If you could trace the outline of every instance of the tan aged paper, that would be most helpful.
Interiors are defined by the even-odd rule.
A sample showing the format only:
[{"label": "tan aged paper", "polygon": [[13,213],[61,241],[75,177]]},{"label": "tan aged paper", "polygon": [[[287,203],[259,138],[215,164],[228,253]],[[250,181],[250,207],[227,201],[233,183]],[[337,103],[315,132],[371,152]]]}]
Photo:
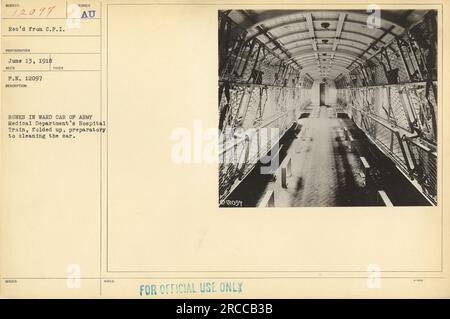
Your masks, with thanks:
[{"label": "tan aged paper", "polygon": [[303,1],[143,1],[1,0],[1,83],[0,296],[9,298],[38,297],[81,298],[338,298],[450,297],[449,176],[449,56],[450,4],[449,0],[421,1]]}]

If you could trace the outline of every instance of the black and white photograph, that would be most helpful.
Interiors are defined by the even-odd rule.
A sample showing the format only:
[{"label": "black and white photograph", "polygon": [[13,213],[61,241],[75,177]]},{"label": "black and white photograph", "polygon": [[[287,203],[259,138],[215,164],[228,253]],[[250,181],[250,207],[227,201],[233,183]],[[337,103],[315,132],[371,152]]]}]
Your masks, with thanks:
[{"label": "black and white photograph", "polygon": [[218,126],[220,132],[218,189],[219,207],[259,207],[436,206],[438,202],[438,125],[439,121],[437,84],[438,72],[437,10],[382,10],[374,4],[365,10],[219,10],[218,15]]}]

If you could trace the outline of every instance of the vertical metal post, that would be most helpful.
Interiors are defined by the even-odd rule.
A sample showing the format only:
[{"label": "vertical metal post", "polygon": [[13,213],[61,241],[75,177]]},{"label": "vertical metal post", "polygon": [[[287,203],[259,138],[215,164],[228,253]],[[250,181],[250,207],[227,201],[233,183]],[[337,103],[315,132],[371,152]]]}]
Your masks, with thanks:
[{"label": "vertical metal post", "polygon": [[239,105],[235,113],[233,121],[233,127],[235,127],[236,126],[236,122],[239,115],[240,110],[242,106],[243,102],[247,89],[247,87],[244,87],[244,88],[241,99],[240,100]]},{"label": "vertical metal post", "polygon": [[399,94],[400,100],[401,103],[408,122],[411,132],[415,131],[414,130],[413,121],[414,123],[414,115],[412,114],[411,107],[405,98],[405,95],[407,95],[407,93],[405,93],[405,88],[399,90]]},{"label": "vertical metal post", "polygon": [[282,188],[287,188],[287,171],[286,167],[282,167],[281,170],[281,184]]},{"label": "vertical metal post", "polygon": [[403,64],[407,72],[409,80],[412,81],[412,75],[406,60],[404,53],[402,49],[402,44],[400,40],[401,39],[397,39],[397,43],[398,49],[399,49]]},{"label": "vertical metal post", "polygon": [[239,76],[242,77],[244,73],[248,63],[251,55],[253,51],[256,41],[257,40],[253,40],[250,46],[245,62],[243,67],[241,71]]},{"label": "vertical metal post", "polygon": [[250,90],[249,97],[245,107],[244,112],[242,118],[242,122],[244,122],[247,114],[249,104],[250,104],[254,89],[254,86],[252,86]]},{"label": "vertical metal post", "polygon": [[394,133],[396,137],[399,145],[401,149],[402,154],[404,159],[404,163],[405,163],[407,168],[410,173],[412,169],[412,168],[408,159],[408,157],[403,143],[399,132],[397,131],[393,132],[393,135]]},{"label": "vertical metal post", "polygon": [[412,54],[414,58],[415,65],[419,73],[422,80],[424,79],[422,72],[420,68],[420,65],[418,59],[411,43],[411,38],[408,39],[408,44]]}]

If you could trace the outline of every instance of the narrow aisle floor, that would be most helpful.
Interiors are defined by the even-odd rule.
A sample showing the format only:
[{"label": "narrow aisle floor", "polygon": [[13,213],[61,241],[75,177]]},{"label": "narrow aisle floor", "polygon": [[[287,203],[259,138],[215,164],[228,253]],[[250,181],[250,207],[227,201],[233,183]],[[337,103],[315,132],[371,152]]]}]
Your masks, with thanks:
[{"label": "narrow aisle floor", "polygon": [[[352,149],[350,139],[352,122],[337,118],[335,109],[327,106],[321,106],[315,108],[308,118],[300,119],[299,123],[302,127],[298,136],[289,148],[287,155],[292,160],[292,175],[288,177],[287,189],[283,189],[280,183],[274,182],[272,186],[275,190],[277,206],[331,206],[364,205],[376,204],[376,191],[371,191],[365,187],[365,176],[363,172],[363,166],[360,158]],[[281,179],[280,173],[278,173],[277,180]]]}]

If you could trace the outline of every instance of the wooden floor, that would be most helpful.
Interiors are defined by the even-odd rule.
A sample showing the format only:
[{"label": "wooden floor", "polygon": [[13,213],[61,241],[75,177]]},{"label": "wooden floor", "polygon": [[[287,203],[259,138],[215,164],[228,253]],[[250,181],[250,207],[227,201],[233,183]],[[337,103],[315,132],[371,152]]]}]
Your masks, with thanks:
[{"label": "wooden floor", "polygon": [[354,139],[344,130],[351,131],[351,122],[336,117],[336,112],[332,107],[319,106],[313,109],[309,117],[298,121],[302,128],[297,139],[293,142],[284,161],[287,162],[290,157],[292,168],[292,175],[287,177],[287,188],[281,187],[281,170],[277,171],[276,180],[268,185],[267,191],[273,189],[275,196],[275,206],[298,206],[302,207],[311,206],[318,207],[356,205],[376,205],[377,198],[375,190],[366,188],[365,181],[366,180],[362,163],[358,154],[352,150],[350,139]]},{"label": "wooden floor", "polygon": [[[274,179],[259,175],[257,168],[229,198],[244,201],[244,206],[266,206],[265,200],[270,197],[270,192],[274,193],[274,206],[279,207],[321,207],[344,206],[384,206],[386,198],[398,205],[429,205],[418,192],[408,183],[391,162],[382,154],[374,151],[375,146],[371,145],[364,133],[359,130],[351,119],[337,117],[337,108],[326,106],[317,106],[312,108],[308,117],[302,116],[298,121],[300,131],[295,138],[281,145],[282,150],[281,167],[276,171]],[[282,184],[281,168],[285,166],[291,160],[291,173],[287,176],[285,188]],[[395,189],[395,185],[406,185],[400,187],[404,192],[399,192]]]}]

